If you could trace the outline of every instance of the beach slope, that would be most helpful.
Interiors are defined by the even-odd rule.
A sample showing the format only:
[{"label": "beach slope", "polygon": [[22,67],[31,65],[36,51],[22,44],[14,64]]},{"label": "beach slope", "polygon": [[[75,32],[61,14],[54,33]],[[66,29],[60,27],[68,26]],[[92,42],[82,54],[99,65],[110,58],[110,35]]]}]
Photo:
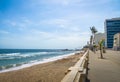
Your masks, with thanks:
[{"label": "beach slope", "polygon": [[75,64],[81,56],[82,55],[74,55],[70,56],[66,58],[61,59],[56,61],[46,63],[37,65],[30,67],[14,71],[4,73],[0,73],[0,82],[60,82],[63,78],[65,76],[65,72],[67,69]]}]

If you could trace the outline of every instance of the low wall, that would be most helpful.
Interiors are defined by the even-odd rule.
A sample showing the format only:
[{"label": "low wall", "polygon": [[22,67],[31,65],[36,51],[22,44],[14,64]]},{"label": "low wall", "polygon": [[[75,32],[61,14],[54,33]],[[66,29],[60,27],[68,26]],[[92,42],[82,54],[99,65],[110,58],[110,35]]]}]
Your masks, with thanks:
[{"label": "low wall", "polygon": [[86,51],[82,57],[80,57],[80,58],[76,64],[72,67],[69,68],[65,74],[66,74],[65,77],[60,81],[63,82],[85,82],[87,75],[87,70],[89,58],[89,50],[86,50]]}]

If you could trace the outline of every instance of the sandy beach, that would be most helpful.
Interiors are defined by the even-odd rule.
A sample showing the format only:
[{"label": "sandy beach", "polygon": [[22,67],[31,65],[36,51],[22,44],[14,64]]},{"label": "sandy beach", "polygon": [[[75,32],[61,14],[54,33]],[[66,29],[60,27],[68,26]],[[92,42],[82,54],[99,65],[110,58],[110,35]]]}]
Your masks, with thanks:
[{"label": "sandy beach", "polygon": [[30,67],[14,71],[2,73],[0,73],[0,82],[60,82],[63,78],[65,76],[65,72],[67,69],[75,64],[81,56],[82,54],[78,55],[73,55],[66,58],[61,59],[56,61],[46,63],[37,65]]}]

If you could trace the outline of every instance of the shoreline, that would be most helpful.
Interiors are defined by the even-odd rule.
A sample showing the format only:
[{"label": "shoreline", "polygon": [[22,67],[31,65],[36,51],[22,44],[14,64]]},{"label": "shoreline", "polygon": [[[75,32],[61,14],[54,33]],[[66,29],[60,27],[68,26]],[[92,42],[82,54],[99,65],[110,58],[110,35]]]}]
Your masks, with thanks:
[{"label": "shoreline", "polygon": [[47,59],[43,59],[43,61],[36,61],[25,64],[21,65],[22,66],[17,66],[10,68],[2,70],[0,70],[0,73],[3,73],[13,71],[22,69],[30,67],[36,65],[47,63],[54,61],[60,60],[61,59],[66,58],[75,54],[76,52],[72,53],[66,54],[60,56],[52,57]]},{"label": "shoreline", "polygon": [[81,56],[81,54],[79,55],[72,55],[65,58],[60,59],[58,60],[45,63],[36,65],[26,68],[25,68],[18,70],[12,71],[1,73],[0,74],[0,82],[60,82],[63,78],[65,76],[65,72],[67,69],[75,64]]}]

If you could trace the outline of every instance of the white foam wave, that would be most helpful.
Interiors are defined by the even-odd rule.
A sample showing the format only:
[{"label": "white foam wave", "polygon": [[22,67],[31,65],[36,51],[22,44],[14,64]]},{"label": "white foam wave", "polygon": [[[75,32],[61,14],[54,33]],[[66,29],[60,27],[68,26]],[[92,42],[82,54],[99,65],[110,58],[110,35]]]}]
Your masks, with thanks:
[{"label": "white foam wave", "polygon": [[35,56],[48,54],[48,52],[34,52],[32,53],[14,53],[4,54],[0,54],[0,58],[1,60],[5,59],[9,59],[22,58],[32,57]]},{"label": "white foam wave", "polygon": [[10,53],[6,54],[0,54],[0,56],[16,56],[20,54],[21,53]]},{"label": "white foam wave", "polygon": [[4,54],[7,56],[17,56],[21,54],[19,53],[12,53],[8,54]]},{"label": "white foam wave", "polygon": [[14,57],[16,57],[20,55],[20,53],[11,53],[7,54],[0,54],[0,59],[14,59]]},{"label": "white foam wave", "polygon": [[0,71],[0,73],[12,71],[21,69],[33,66],[34,65],[45,63],[57,60],[68,57],[68,56],[73,55],[76,53],[74,52],[75,53],[66,54],[59,56],[49,58],[45,59],[41,60],[43,61],[34,60],[36,61],[31,61],[27,64],[24,64],[20,66],[14,67],[16,66],[15,64],[13,68],[11,68],[3,70]]}]

